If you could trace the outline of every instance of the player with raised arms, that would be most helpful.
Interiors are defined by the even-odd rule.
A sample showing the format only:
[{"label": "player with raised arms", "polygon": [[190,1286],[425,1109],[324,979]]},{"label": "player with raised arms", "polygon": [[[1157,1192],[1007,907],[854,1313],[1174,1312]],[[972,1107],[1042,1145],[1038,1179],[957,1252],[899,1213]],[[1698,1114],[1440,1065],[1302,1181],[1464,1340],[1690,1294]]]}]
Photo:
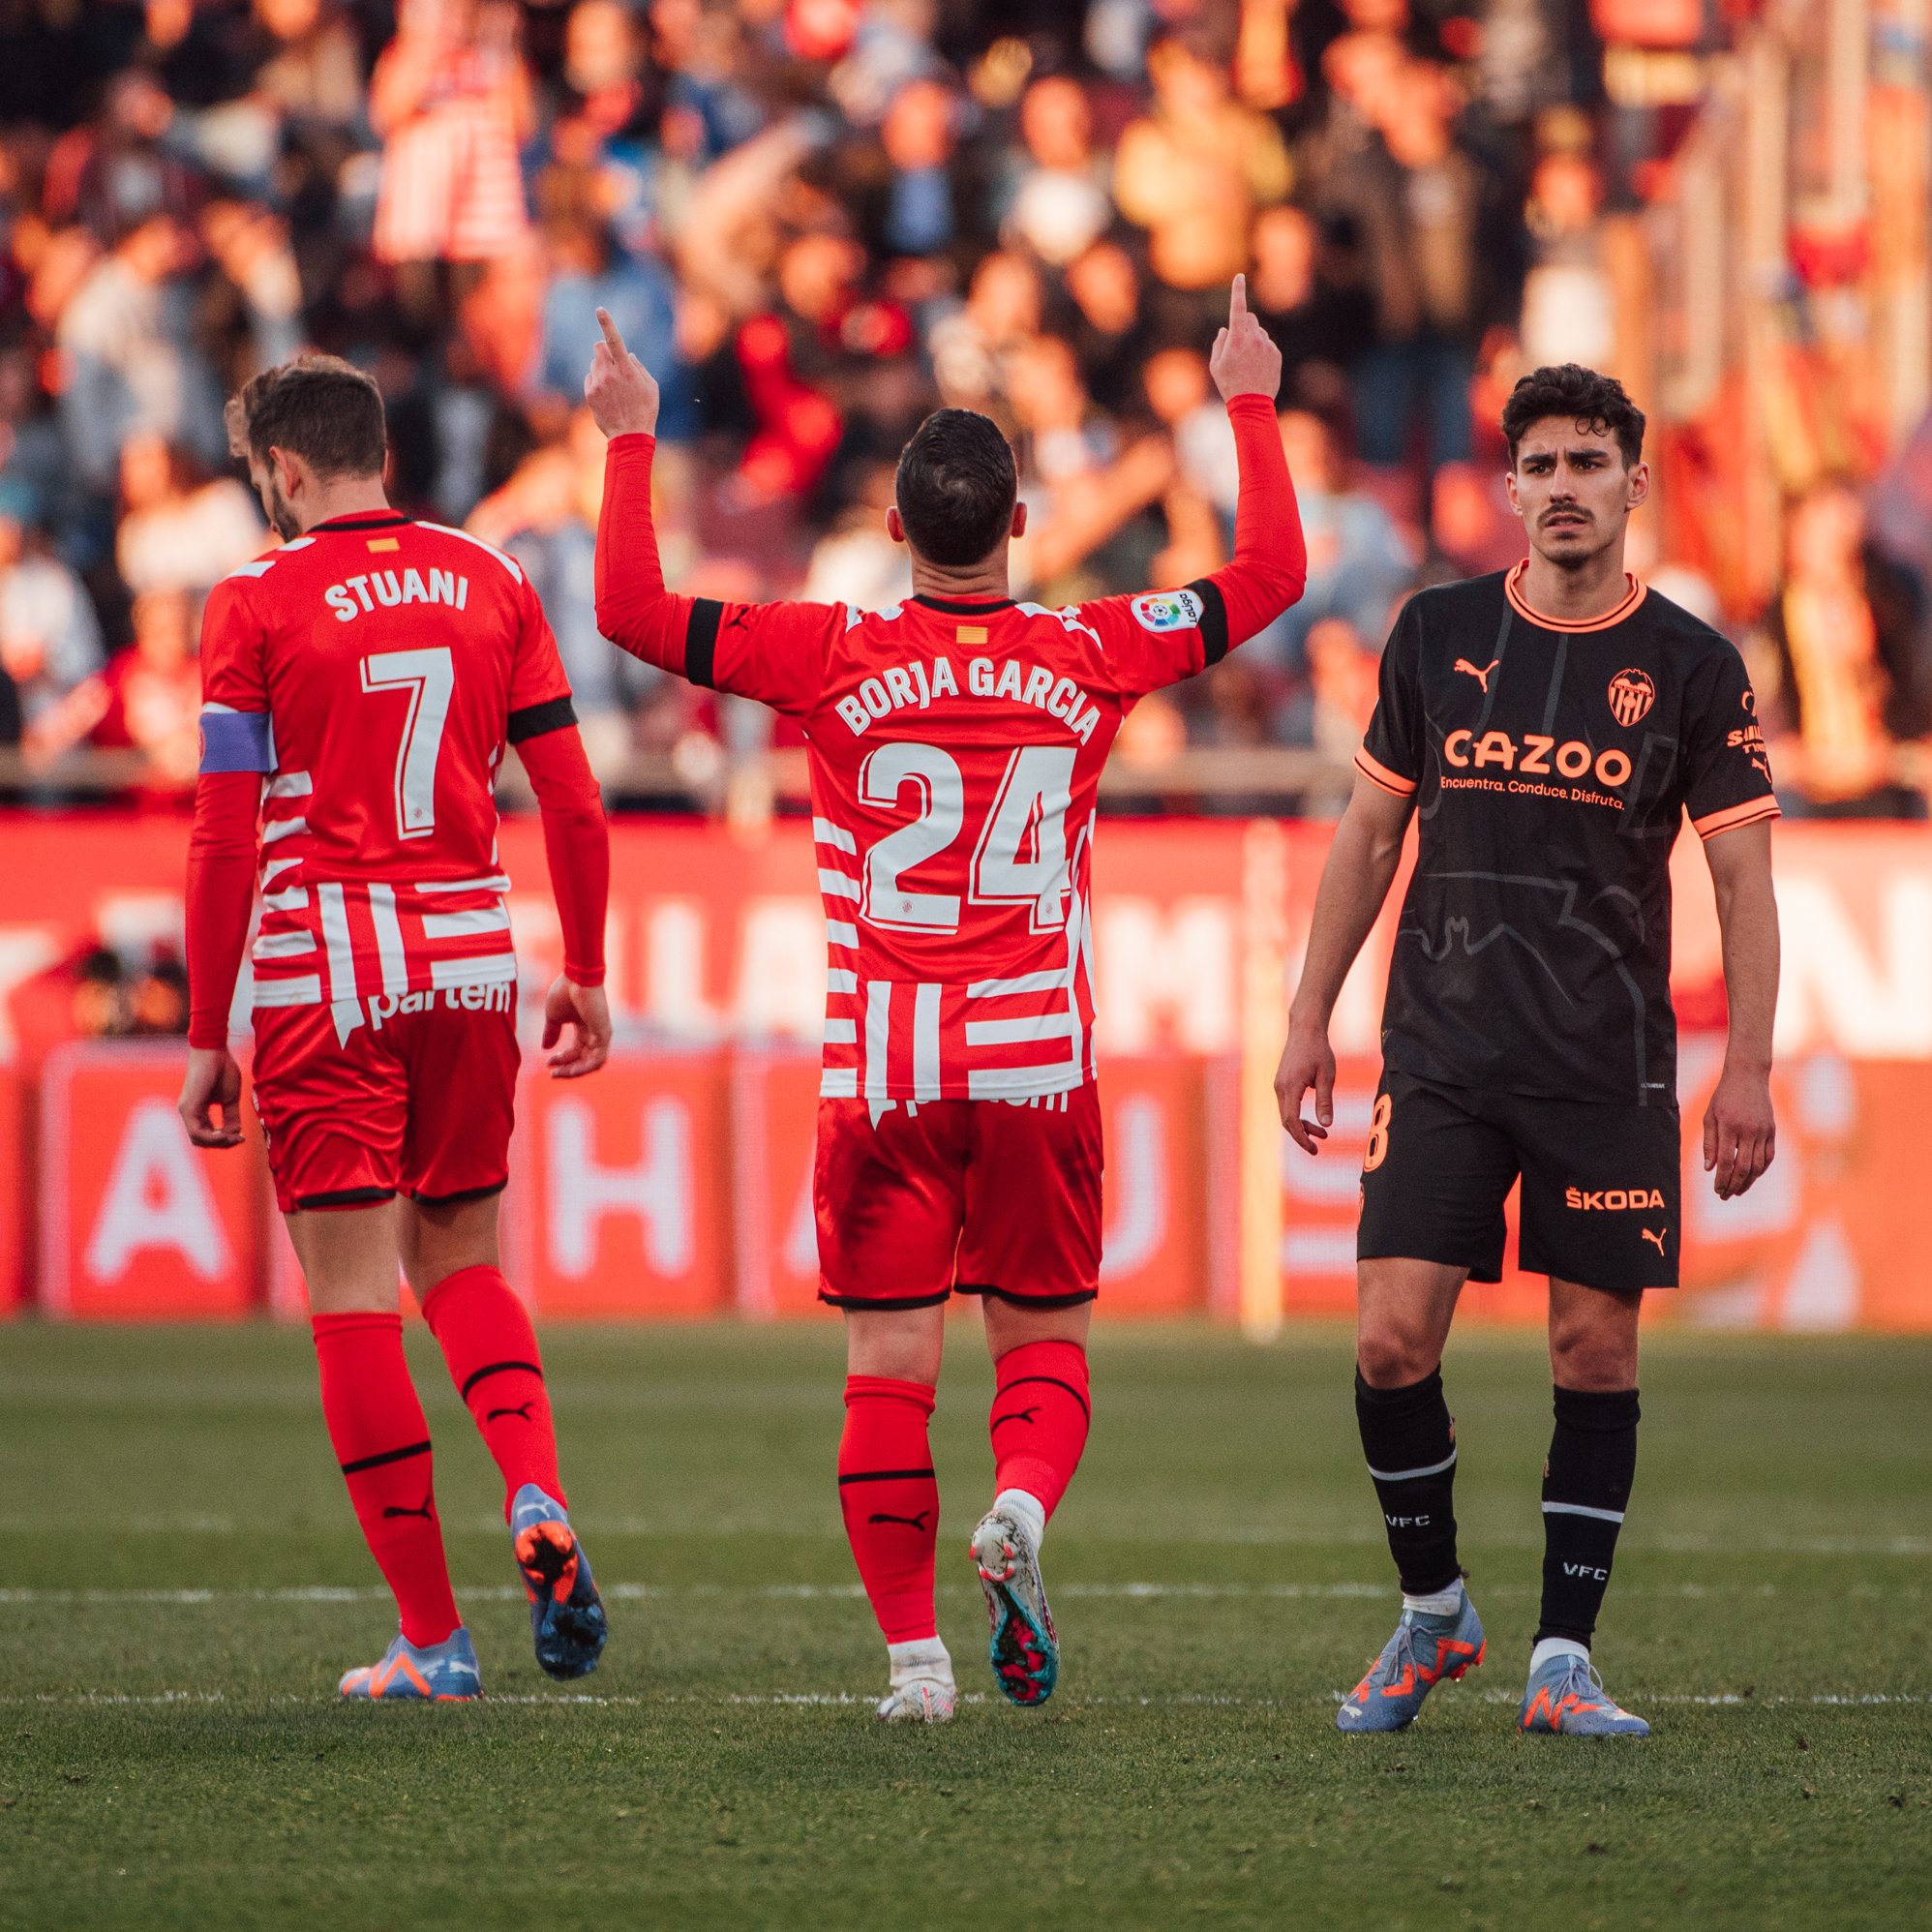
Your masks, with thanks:
[{"label": "player with raised arms", "polygon": [[498,1199],[505,1182],[518,1064],[515,958],[498,849],[495,781],[506,742],[515,744],[538,797],[565,965],[548,996],[544,1038],[554,1075],[577,1078],[604,1064],[611,1031],[602,980],[609,857],[601,800],[582,749],[558,648],[532,588],[513,559],[466,533],[411,520],[387,504],[383,403],[372,379],[335,357],[305,356],[256,377],[229,405],[229,433],[283,543],[216,585],[204,615],[202,749],[186,889],[192,1046],[179,1109],[196,1145],[228,1149],[240,1143],[240,1072],[228,1047],[228,1020],[258,877],[263,914],[253,951],[254,1084],[277,1197],[308,1284],[324,1415],[359,1523],[399,1606],[400,1632],[381,1661],[342,1677],[347,1698],[464,1699],[481,1691],[474,1648],[454,1604],[433,1494],[430,1434],[405,1361],[398,1300],[398,1259],[502,1477],[515,1558],[528,1590],[537,1661],[554,1677],[591,1671],[607,1639],[604,1611],[566,1511],[538,1346],[528,1313],[498,1268]]},{"label": "player with raised arms", "polygon": [[1360,1433],[1404,1596],[1401,1625],[1337,1716],[1343,1732],[1400,1730],[1436,1684],[1483,1661],[1487,1643],[1460,1567],[1452,1494],[1459,1446],[1439,1370],[1462,1284],[1500,1278],[1506,1194],[1521,1177],[1521,1265],[1548,1277],[1555,1422],[1542,1486],[1545,1551],[1541,1611],[1518,1721],[1524,1732],[1645,1736],[1648,1727],[1607,1695],[1589,1651],[1637,1464],[1639,1316],[1645,1290],[1676,1285],[1681,1216],[1675,1017],[1670,997],[1671,851],[1688,813],[1716,891],[1729,1014],[1728,1051],[1704,1121],[1703,1158],[1720,1200],[1742,1194],[1770,1163],[1775,1142],[1769,1077],[1779,949],[1770,858],[1773,787],[1744,663],[1727,639],[1625,572],[1626,528],[1648,492],[1642,415],[1615,380],[1571,364],[1523,377],[1503,408],[1510,502],[1525,524],[1530,555],[1509,571],[1421,591],[1401,611],[1382,659],[1378,703],[1324,873],[1277,1082],[1283,1124],[1311,1155],[1334,1123],[1330,1014],[1392,884],[1412,817],[1420,835],[1395,943],[1382,1026],[1385,1062],[1365,1159],[1359,1236],[1356,1404]]},{"label": "player with raised arms", "polygon": [[1038,1563],[1043,1531],[1079,1462],[1091,1419],[1086,1342],[1101,1262],[1102,1134],[1095,1081],[1089,888],[1098,778],[1121,720],[1142,695],[1203,671],[1291,605],[1304,587],[1305,548],[1274,411],[1282,356],[1251,315],[1239,279],[1210,364],[1231,417],[1241,478],[1233,560],[1187,588],[1049,609],[1010,596],[1009,543],[1025,529],[1011,448],[988,417],[952,408],[929,416],[901,454],[888,530],[910,547],[914,595],[883,612],[811,603],[740,604],[667,593],[649,508],[658,387],[606,317],[585,393],[610,442],[596,558],[599,629],[632,653],[703,685],[758,699],[801,721],[809,740],[814,836],[830,950],[815,1178],[822,1299],[847,1314],[846,1419],[837,1458],[839,1497],[857,1566],[888,1644],[890,1681],[882,1720],[949,1720],[958,1694],[933,1608],[939,1501],[927,1441],[950,1296],[980,1296],[997,1385],[989,1421],[996,1493],[970,1544],[989,1610],[994,1680],[1011,1702],[1035,1706],[1053,1692],[1060,1651]]}]

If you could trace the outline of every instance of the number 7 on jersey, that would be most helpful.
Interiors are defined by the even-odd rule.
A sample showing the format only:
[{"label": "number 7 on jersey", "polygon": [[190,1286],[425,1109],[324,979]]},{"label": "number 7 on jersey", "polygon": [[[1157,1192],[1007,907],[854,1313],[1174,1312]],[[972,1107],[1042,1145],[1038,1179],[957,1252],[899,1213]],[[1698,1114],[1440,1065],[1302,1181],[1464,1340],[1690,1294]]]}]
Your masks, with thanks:
[{"label": "number 7 on jersey", "polygon": [[398,753],[394,789],[399,837],[406,839],[428,836],[435,831],[435,771],[456,680],[452,651],[447,646],[373,653],[361,661],[361,683],[365,694],[405,689],[409,697]]}]

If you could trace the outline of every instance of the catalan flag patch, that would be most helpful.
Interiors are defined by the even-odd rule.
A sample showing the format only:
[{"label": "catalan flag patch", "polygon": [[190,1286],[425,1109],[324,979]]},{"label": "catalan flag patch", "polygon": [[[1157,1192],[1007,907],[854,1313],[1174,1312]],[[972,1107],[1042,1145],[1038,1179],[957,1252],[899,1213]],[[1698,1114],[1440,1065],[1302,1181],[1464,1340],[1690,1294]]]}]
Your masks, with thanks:
[{"label": "catalan flag patch", "polygon": [[961,645],[984,645],[988,640],[988,628],[982,625],[962,625],[956,626],[955,641]]}]

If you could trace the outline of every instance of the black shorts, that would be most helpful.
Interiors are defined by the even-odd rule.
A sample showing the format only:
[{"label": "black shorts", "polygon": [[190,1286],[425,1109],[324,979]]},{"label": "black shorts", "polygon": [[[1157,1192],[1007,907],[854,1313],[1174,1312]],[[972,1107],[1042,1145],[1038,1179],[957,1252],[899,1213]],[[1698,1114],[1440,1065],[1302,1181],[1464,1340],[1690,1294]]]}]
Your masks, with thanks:
[{"label": "black shorts", "polygon": [[1505,1242],[1504,1200],[1521,1175],[1521,1264],[1524,1270],[1613,1291],[1677,1286],[1681,1151],[1677,1108],[1589,1103],[1444,1086],[1385,1069],[1364,1162],[1358,1258],[1408,1257],[1466,1268],[1476,1283],[1499,1281]]}]

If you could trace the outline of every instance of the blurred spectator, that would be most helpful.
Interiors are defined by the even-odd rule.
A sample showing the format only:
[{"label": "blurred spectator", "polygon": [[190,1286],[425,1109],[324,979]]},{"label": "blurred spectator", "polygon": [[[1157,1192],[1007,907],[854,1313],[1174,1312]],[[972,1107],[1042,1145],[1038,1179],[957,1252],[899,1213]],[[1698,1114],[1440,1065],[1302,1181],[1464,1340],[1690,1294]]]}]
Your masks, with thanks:
[{"label": "blurred spectator", "polygon": [[374,251],[377,259],[397,265],[402,298],[417,321],[430,321],[436,297],[431,263],[478,264],[509,254],[524,241],[528,222],[517,152],[534,125],[530,77],[519,50],[520,14],[507,0],[402,0],[396,37],[378,59],[370,81],[370,122],[383,140],[382,173],[375,219]]},{"label": "blurred spectator", "polygon": [[100,119],[63,134],[48,156],[42,194],[44,211],[55,224],[75,220],[109,247],[162,216],[178,223],[193,218],[201,186],[197,171],[167,139],[175,117],[174,102],[154,73],[132,67],[112,77]]},{"label": "blurred spectator", "polygon": [[[301,348],[301,279],[286,222],[258,204],[224,198],[204,209],[199,229],[208,253],[233,296],[234,321],[246,342],[226,372],[225,389],[231,394],[251,375],[288,358]],[[207,329],[213,320],[204,308],[202,326]]]},{"label": "blurred spectator", "polygon": [[528,454],[504,485],[478,504],[468,522],[468,530],[517,557],[536,589],[555,632],[594,769],[611,770],[630,747],[622,666],[647,670],[614,649],[597,632],[594,614],[594,538],[602,498],[604,440],[582,405],[569,415],[563,434]]},{"label": "blurred spectator", "polygon": [[931,333],[930,348],[940,398],[950,407],[986,408],[1005,393],[1007,358],[1040,331],[1044,301],[1038,272],[1024,257],[1012,252],[994,252],[983,257],[975,271],[964,308],[939,321]]},{"label": "blurred spectator", "polygon": [[116,559],[123,584],[136,595],[166,589],[202,592],[263,549],[267,535],[253,494],[231,476],[208,479],[186,451],[147,430],[130,436],[121,447],[119,471],[122,516],[116,539]]},{"label": "blurred spectator", "polygon": [[1470,389],[1479,343],[1491,322],[1515,320],[1517,250],[1498,181],[1456,133],[1454,84],[1443,70],[1429,62],[1405,58],[1390,76],[1372,67],[1357,102],[1361,112],[1375,117],[1373,130],[1338,160],[1321,188],[1325,211],[1354,227],[1373,308],[1373,335],[1352,368],[1360,454],[1392,484],[1419,438],[1426,474],[1470,456]]},{"label": "blurred spectator", "polygon": [[1521,337],[1527,367],[1574,361],[1594,368],[1614,368],[1615,348],[1614,288],[1602,260],[1598,222],[1603,190],[1598,171],[1586,154],[1563,148],[1541,157],[1532,178],[1527,221],[1531,241],[1531,260],[1523,294]]},{"label": "blurred spectator", "polygon": [[188,803],[199,762],[200,679],[191,626],[192,603],[185,589],[146,591],[134,602],[134,643],[115,656],[104,672],[81,682],[41,719],[28,741],[36,755],[46,761],[84,740],[103,749],[136,751],[142,756],[143,773],[133,795],[150,803]]},{"label": "blurred spectator", "polygon": [[[395,499],[510,546],[546,600],[602,771],[666,753],[698,800],[747,810],[770,720],[654,678],[596,637],[590,581],[603,451],[578,406],[601,304],[657,374],[663,391],[660,515],[671,577],[694,592],[888,605],[909,592],[907,556],[882,530],[898,447],[936,403],[986,409],[1014,440],[1031,519],[1013,564],[1026,593],[1060,598],[1191,581],[1226,555],[1235,480],[1231,438],[1203,363],[1233,273],[1284,352],[1283,423],[1311,548],[1307,599],[1211,680],[1137,709],[1120,756],[1157,763],[1192,736],[1229,750],[1289,740],[1343,753],[1377,642],[1429,537],[1431,571],[1486,569],[1521,554],[1521,526],[1501,512],[1493,438],[1472,462],[1471,394],[1488,424],[1526,358],[1610,359],[1610,276],[1639,121],[1676,141],[1681,116],[1601,112],[1601,51],[1587,32],[1491,9],[1480,23],[1404,0],[1102,0],[1026,15],[964,0],[158,0],[76,9],[58,75],[0,135],[0,731],[40,752],[95,734],[177,771],[195,600],[262,542],[254,503],[227,460],[220,401],[252,373],[314,343],[373,371],[390,406]],[[1872,502],[1908,580],[1860,540],[1820,566],[1831,508],[1797,513],[1793,570],[1762,633],[1767,714],[1799,735],[1831,810],[1886,805],[1887,744],[1918,734],[1932,692],[1925,624],[1931,432]],[[0,47],[24,72],[46,39],[43,7],[0,11]],[[136,646],[101,670],[101,650],[134,610]]]},{"label": "blurred spectator", "polygon": [[1185,290],[1216,290],[1246,266],[1250,226],[1254,208],[1282,199],[1291,183],[1291,170],[1282,135],[1274,123],[1232,99],[1228,71],[1178,39],[1162,40],[1148,55],[1148,74],[1154,89],[1152,111],[1127,127],[1116,153],[1112,189],[1123,215],[1149,232],[1150,260],[1155,274],[1171,287]]},{"label": "blurred spectator", "polygon": [[1306,639],[1307,683],[1291,706],[1284,736],[1320,752],[1337,770],[1335,783],[1313,787],[1301,798],[1300,808],[1308,817],[1338,817],[1346,803],[1352,786],[1351,766],[1378,698],[1379,650],[1343,617],[1321,618],[1310,629]]},{"label": "blurred spectator", "polygon": [[1115,411],[1131,405],[1140,384],[1150,344],[1150,330],[1144,318],[1141,275],[1132,255],[1118,243],[1102,239],[1067,265],[1064,284],[1077,314],[1071,337],[1097,402]]},{"label": "blurred spectator", "polygon": [[1777,687],[1763,696],[1772,740],[1772,770],[1782,759],[1796,769],[1813,813],[1820,816],[1924,816],[1924,798],[1889,781],[1893,742],[1925,735],[1931,722],[1918,649],[1923,619],[1917,585],[1868,542],[1864,509],[1856,489],[1840,478],[1817,485],[1794,505],[1787,522],[1785,577],[1766,613],[1765,628],[1777,666]]},{"label": "blurred spectator", "polygon": [[1297,676],[1303,668],[1306,643],[1315,625],[1328,617],[1343,620],[1358,635],[1380,642],[1390,626],[1395,602],[1411,584],[1416,562],[1401,530],[1385,507],[1371,496],[1349,486],[1339,441],[1330,426],[1312,412],[1290,409],[1280,418],[1283,442],[1298,500],[1310,559],[1305,596],[1247,648]]},{"label": "blurred spectator", "polygon": [[35,525],[37,504],[31,491],[22,483],[0,480],[0,671],[12,691],[5,708],[13,713],[10,727],[0,738],[11,742],[51,711],[68,693],[102,666],[100,629],[91,603],[75,573],[45,550]]},{"label": "blurred spectator", "polygon": [[948,166],[953,156],[956,105],[952,91],[934,78],[912,79],[893,96],[881,130],[881,141],[894,173],[884,233],[888,246],[901,255],[928,255],[949,247],[954,238],[957,225]]},{"label": "blurred spectator", "polygon": [[254,15],[267,42],[267,52],[255,73],[255,91],[297,128],[308,126],[347,132],[363,111],[363,70],[356,35],[336,0],[254,0]]},{"label": "blurred spectator", "polygon": [[187,443],[214,462],[226,456],[225,438],[220,435],[220,399],[193,339],[192,289],[178,275],[191,259],[191,238],[169,215],[157,214],[130,228],[114,248],[87,271],[61,311],[56,338],[70,364],[61,405],[66,443],[86,486],[105,497],[114,486],[122,442],[140,431]]},{"label": "blurred spectator", "polygon": [[1020,172],[1004,221],[1003,238],[1031,249],[1042,261],[1064,268],[1102,236],[1114,218],[1106,189],[1104,165],[1094,149],[1091,108],[1083,87],[1070,76],[1059,75],[1038,80],[1027,90],[1020,107],[1020,131],[1028,161]]},{"label": "blurred spectator", "polygon": [[870,468],[859,497],[843,513],[838,524],[813,546],[800,595],[804,600],[844,604],[867,611],[886,609],[912,596],[910,555],[905,544],[894,542],[885,530],[885,512],[894,501],[895,468],[883,462]]},{"label": "blurred spectator", "polygon": [[653,257],[619,254],[604,224],[582,219],[552,234],[550,242],[552,276],[544,301],[542,355],[539,381],[544,390],[574,401],[581,397],[583,380],[600,333],[595,312],[600,306],[609,312],[630,347],[657,377],[661,392],[659,436],[668,441],[688,438],[697,429],[696,396],[689,371],[683,368],[676,338],[676,284]]},{"label": "blurred spectator", "polygon": [[1367,304],[1357,293],[1336,286],[1323,269],[1324,242],[1317,223],[1306,210],[1288,203],[1264,209],[1255,217],[1251,241],[1253,266],[1249,281],[1249,304],[1283,352],[1283,397],[1330,402],[1340,395],[1342,372],[1359,350],[1369,323]]}]

